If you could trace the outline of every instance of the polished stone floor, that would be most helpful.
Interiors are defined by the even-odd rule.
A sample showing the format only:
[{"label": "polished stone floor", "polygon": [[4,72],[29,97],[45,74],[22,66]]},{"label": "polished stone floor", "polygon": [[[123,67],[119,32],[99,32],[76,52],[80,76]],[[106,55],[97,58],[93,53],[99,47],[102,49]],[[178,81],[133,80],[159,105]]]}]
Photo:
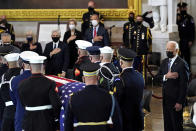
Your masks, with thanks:
[{"label": "polished stone floor", "polygon": [[[145,122],[145,130],[143,131],[164,131],[163,121],[162,106],[162,101],[161,99],[157,99],[153,97],[152,96],[151,103],[151,111],[150,113],[146,113]],[[191,108],[190,107],[186,107],[184,113],[184,131],[196,131],[196,128],[191,128],[195,126],[193,125],[190,126],[191,120],[190,121],[190,117],[186,112],[185,114],[186,109],[188,112]],[[154,88],[152,89],[151,89],[156,96],[161,96],[162,92],[161,94],[161,88]]]}]

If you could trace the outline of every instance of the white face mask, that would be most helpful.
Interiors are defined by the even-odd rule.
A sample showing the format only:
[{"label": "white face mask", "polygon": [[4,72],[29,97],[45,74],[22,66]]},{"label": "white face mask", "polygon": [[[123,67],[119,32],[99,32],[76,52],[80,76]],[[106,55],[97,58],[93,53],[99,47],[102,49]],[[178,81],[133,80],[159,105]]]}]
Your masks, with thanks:
[{"label": "white face mask", "polygon": [[69,26],[70,30],[73,30],[77,27],[73,24],[70,24]]},{"label": "white face mask", "polygon": [[95,27],[98,25],[98,21],[97,20],[93,20],[91,21],[94,28]]}]

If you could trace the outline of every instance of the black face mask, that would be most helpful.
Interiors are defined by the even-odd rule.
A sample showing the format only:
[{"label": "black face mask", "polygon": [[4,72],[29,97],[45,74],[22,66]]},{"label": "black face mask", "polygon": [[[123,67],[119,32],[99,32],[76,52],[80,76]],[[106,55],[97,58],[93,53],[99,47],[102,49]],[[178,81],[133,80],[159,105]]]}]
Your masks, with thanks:
[{"label": "black face mask", "polygon": [[182,16],[183,15],[186,15],[188,13],[186,12],[188,11],[185,10],[181,11]]},{"label": "black face mask", "polygon": [[169,58],[173,58],[174,56],[173,52],[169,51],[166,51],[167,57]]},{"label": "black face mask", "polygon": [[33,38],[34,37],[28,37],[26,38],[28,42],[32,42]]},{"label": "black face mask", "polygon": [[92,7],[88,7],[89,12],[93,12],[94,10],[94,8]]},{"label": "black face mask", "polygon": [[137,25],[141,25],[142,23],[142,21],[137,21],[137,23],[136,21]]},{"label": "black face mask", "polygon": [[129,21],[132,22],[134,21],[134,18],[133,17],[129,17]]},{"label": "black face mask", "polygon": [[55,42],[55,43],[59,41],[60,37],[52,37],[53,42]]}]

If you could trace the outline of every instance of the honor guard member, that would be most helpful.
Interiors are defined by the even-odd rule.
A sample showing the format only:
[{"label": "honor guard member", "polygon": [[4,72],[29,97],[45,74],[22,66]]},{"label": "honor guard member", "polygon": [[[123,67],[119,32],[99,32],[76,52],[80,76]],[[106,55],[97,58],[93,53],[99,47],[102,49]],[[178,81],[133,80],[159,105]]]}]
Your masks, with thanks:
[{"label": "honor guard member", "polygon": [[22,131],[22,122],[24,115],[25,110],[21,103],[20,98],[19,100],[18,90],[20,82],[21,82],[26,79],[30,77],[31,75],[30,66],[29,62],[30,58],[35,56],[39,56],[38,54],[32,51],[25,51],[21,53],[19,59],[19,63],[20,61],[23,69],[23,73],[22,74],[17,76],[12,79],[11,84],[11,98],[16,108],[15,117],[15,131]]},{"label": "honor guard member", "polygon": [[113,63],[110,62],[112,62],[113,54],[113,49],[107,46],[106,46],[102,48],[100,48],[101,54],[101,67],[99,71],[99,78],[100,76],[99,82],[99,86],[102,88],[107,90],[108,91],[113,91],[112,85],[115,77],[119,75],[120,72],[118,70]]},{"label": "honor guard member", "polygon": [[12,24],[8,23],[5,15],[3,15],[2,17],[1,15],[0,22],[0,34],[5,33],[9,33],[11,36],[11,43],[14,43],[15,41],[15,34],[14,29]]},{"label": "honor guard member", "polygon": [[101,63],[100,60],[100,49],[99,48],[101,47],[97,46],[93,46],[91,47],[87,47],[86,50],[88,51],[89,55],[89,57],[92,63],[96,63],[100,64]]},{"label": "honor guard member", "polygon": [[[113,126],[112,130],[117,131],[122,131],[122,126],[121,126],[119,113],[120,113],[117,108],[117,104],[112,94],[98,87],[97,82],[98,84],[98,69],[100,68],[99,64],[93,63],[87,63],[80,68],[82,69],[84,75],[83,80],[85,81],[86,87],[81,91],[77,92],[72,95],[71,96],[68,107],[67,117],[67,121],[66,128],[65,126],[66,131],[73,131],[74,128],[73,123],[75,126],[75,130],[78,131],[107,131],[111,130],[109,125],[107,124],[112,124],[113,122]],[[74,123],[74,117],[78,123]]]},{"label": "honor guard member", "polygon": [[20,49],[12,45],[11,44],[11,35],[7,33],[2,33],[1,35],[1,39],[2,43],[0,47],[0,55],[2,56],[6,55],[10,53],[20,53]]},{"label": "honor guard member", "polygon": [[102,26],[104,26],[103,21],[104,21],[103,16],[98,13],[100,12],[95,11],[95,2],[93,1],[89,1],[88,4],[88,12],[84,13],[82,19],[83,22],[81,26],[81,31],[83,36],[84,36],[87,29],[92,26],[91,20],[90,19],[93,14],[97,14],[99,16],[102,23],[99,24]]},{"label": "honor guard member", "polygon": [[59,119],[61,105],[60,100],[57,94],[57,92],[55,92],[56,84],[55,82],[50,80],[43,75],[42,72],[42,68],[44,61],[47,58],[43,56],[34,56],[29,60],[32,74],[32,76],[25,80],[20,83],[18,91],[20,100],[25,109],[25,114],[23,120],[22,126],[23,130],[28,131],[54,131],[59,130],[59,124],[58,117]]},{"label": "honor guard member", "polygon": [[146,64],[147,66],[147,54],[152,51],[152,37],[150,29],[146,27],[142,24],[143,20],[142,16],[138,15],[136,19],[136,25],[132,31],[131,48],[131,49],[137,53],[137,56],[134,60],[134,61],[133,65],[134,69],[138,70],[138,71],[143,73],[144,80],[146,81],[147,75]]},{"label": "honor guard member", "polygon": [[93,44],[87,41],[82,40],[78,40],[77,39],[76,44],[78,47],[78,55],[79,55],[78,59],[75,64],[74,69],[74,79],[78,81],[82,82],[82,78],[83,74],[81,68],[80,68],[83,64],[87,63],[91,62],[90,61],[87,50],[86,49],[87,47],[91,47],[92,45]]},{"label": "honor guard member", "polygon": [[129,17],[129,22],[125,23],[123,27],[123,32],[124,30],[123,37],[123,42],[125,47],[127,48],[131,48],[131,44],[130,46],[131,42],[131,33],[136,24],[134,19],[135,17],[135,16],[134,12],[130,12]]},{"label": "honor guard member", "polygon": [[15,111],[15,107],[12,100],[11,101],[10,95],[10,91],[11,81],[14,77],[15,76],[19,75],[21,70],[18,66],[18,62],[19,54],[17,53],[12,53],[4,56],[8,64],[8,68],[9,68],[6,72],[6,73],[2,75],[1,81],[0,94],[3,101],[5,105],[4,112],[3,111],[3,116],[1,128],[1,131],[14,131],[14,121]]},{"label": "honor guard member", "polygon": [[178,28],[179,32],[180,42],[179,44],[181,53],[181,57],[185,59],[189,66],[189,68],[191,64],[190,61],[190,50],[193,44],[195,37],[195,25],[193,17],[187,13],[187,3],[181,2],[183,3],[179,3],[178,6],[180,10],[180,14],[178,14],[177,25],[178,23]]},{"label": "honor guard member", "polygon": [[143,75],[136,71],[135,71],[133,67],[132,66],[134,57],[136,57],[136,53],[130,49],[124,48],[120,48],[118,51],[119,56],[120,60],[120,64],[123,70],[120,76],[124,84],[123,93],[122,97],[120,102],[119,102],[122,114],[123,122],[123,130],[126,131],[140,131],[144,129],[144,118],[142,108],[142,103],[144,84],[144,80],[142,76]]}]

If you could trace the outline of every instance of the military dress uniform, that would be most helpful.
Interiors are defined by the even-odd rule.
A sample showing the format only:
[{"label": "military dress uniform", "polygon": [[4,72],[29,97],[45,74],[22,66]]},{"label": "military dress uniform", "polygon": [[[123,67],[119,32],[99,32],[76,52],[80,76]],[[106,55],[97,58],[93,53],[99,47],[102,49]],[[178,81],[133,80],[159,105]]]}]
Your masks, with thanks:
[{"label": "military dress uniform", "polygon": [[124,24],[123,29],[123,42],[125,47],[127,48],[131,48],[131,35],[132,31],[136,24],[134,20],[132,21],[130,21]]},{"label": "military dress uniform", "polygon": [[[19,75],[21,70],[21,69],[16,67],[14,68],[9,68],[6,72],[6,73],[2,75],[1,81],[0,94],[4,105],[0,105],[1,107],[5,105],[4,112],[3,111],[3,116],[1,128],[1,131],[14,131],[14,121],[15,109],[16,109],[10,96],[10,82],[14,77],[15,76]],[[5,56],[6,60],[9,61],[17,61],[18,59],[19,54],[13,53],[14,54],[9,54]]]},{"label": "military dress uniform", "polygon": [[152,50],[152,37],[150,29],[142,25],[137,25],[137,27],[136,25],[132,31],[131,36],[132,34],[131,43],[131,49],[137,53],[137,57],[134,59],[134,63],[133,65],[134,69],[135,69],[142,73],[145,81],[146,81],[147,75],[146,64],[147,66],[147,56],[148,52],[151,52]]},{"label": "military dress uniform", "polygon": [[[74,127],[75,127],[75,131],[107,131],[111,130],[116,131],[122,131],[121,119],[120,118],[119,114],[120,112],[118,111],[117,104],[112,94],[100,88],[96,85],[88,85],[81,91],[77,92],[72,95],[71,96],[69,103],[67,112],[66,125],[66,131],[73,131]],[[97,76],[97,70],[99,69],[99,65],[95,63],[91,63],[84,65],[82,68],[85,77],[86,76]],[[74,118],[76,118],[77,123],[74,124],[75,126],[73,126],[74,121]],[[112,124],[113,122],[113,128],[110,128],[108,124]]]},{"label": "military dress uniform", "polygon": [[[20,100],[25,109],[25,114],[23,119],[22,128],[26,131],[55,131],[59,129],[59,125],[58,118],[59,118],[61,105],[60,100],[57,94],[57,92],[55,92],[56,84],[55,82],[50,80],[44,76],[40,73],[36,74],[32,74],[32,76],[20,83],[19,86],[18,91]],[[46,57],[36,56],[38,57],[31,58],[30,61],[31,66],[33,66],[32,63],[36,64],[43,63],[43,60],[47,58]]]},{"label": "military dress uniform", "polygon": [[[11,36],[12,43],[16,42],[15,41],[15,34],[14,30],[13,25],[6,22],[5,24],[4,22],[5,26],[4,27],[0,26],[0,34],[3,33],[9,33]],[[1,25],[1,21],[0,23]],[[1,36],[0,38],[1,40]]]},{"label": "military dress uniform", "polygon": [[[137,71],[135,71],[133,67],[127,67],[126,69],[125,67],[120,75],[120,79],[122,79],[124,86],[120,101],[119,100],[120,108],[122,113],[123,123],[123,131],[140,131],[144,129],[144,117],[142,109],[142,103],[144,84],[144,80],[141,74]],[[133,61],[133,59],[136,55],[137,54],[130,49],[122,48],[121,47],[118,51],[119,57],[124,61]]]},{"label": "military dress uniform", "polygon": [[[178,17],[181,18],[177,20],[178,27],[180,40],[179,44],[181,53],[181,57],[185,59],[189,66],[190,68],[190,49],[189,42],[194,42],[195,36],[195,25],[194,20],[192,16],[186,13],[180,13],[179,15],[178,13]],[[181,5],[177,5],[180,7],[186,7],[187,5],[188,4],[184,3]]]}]

